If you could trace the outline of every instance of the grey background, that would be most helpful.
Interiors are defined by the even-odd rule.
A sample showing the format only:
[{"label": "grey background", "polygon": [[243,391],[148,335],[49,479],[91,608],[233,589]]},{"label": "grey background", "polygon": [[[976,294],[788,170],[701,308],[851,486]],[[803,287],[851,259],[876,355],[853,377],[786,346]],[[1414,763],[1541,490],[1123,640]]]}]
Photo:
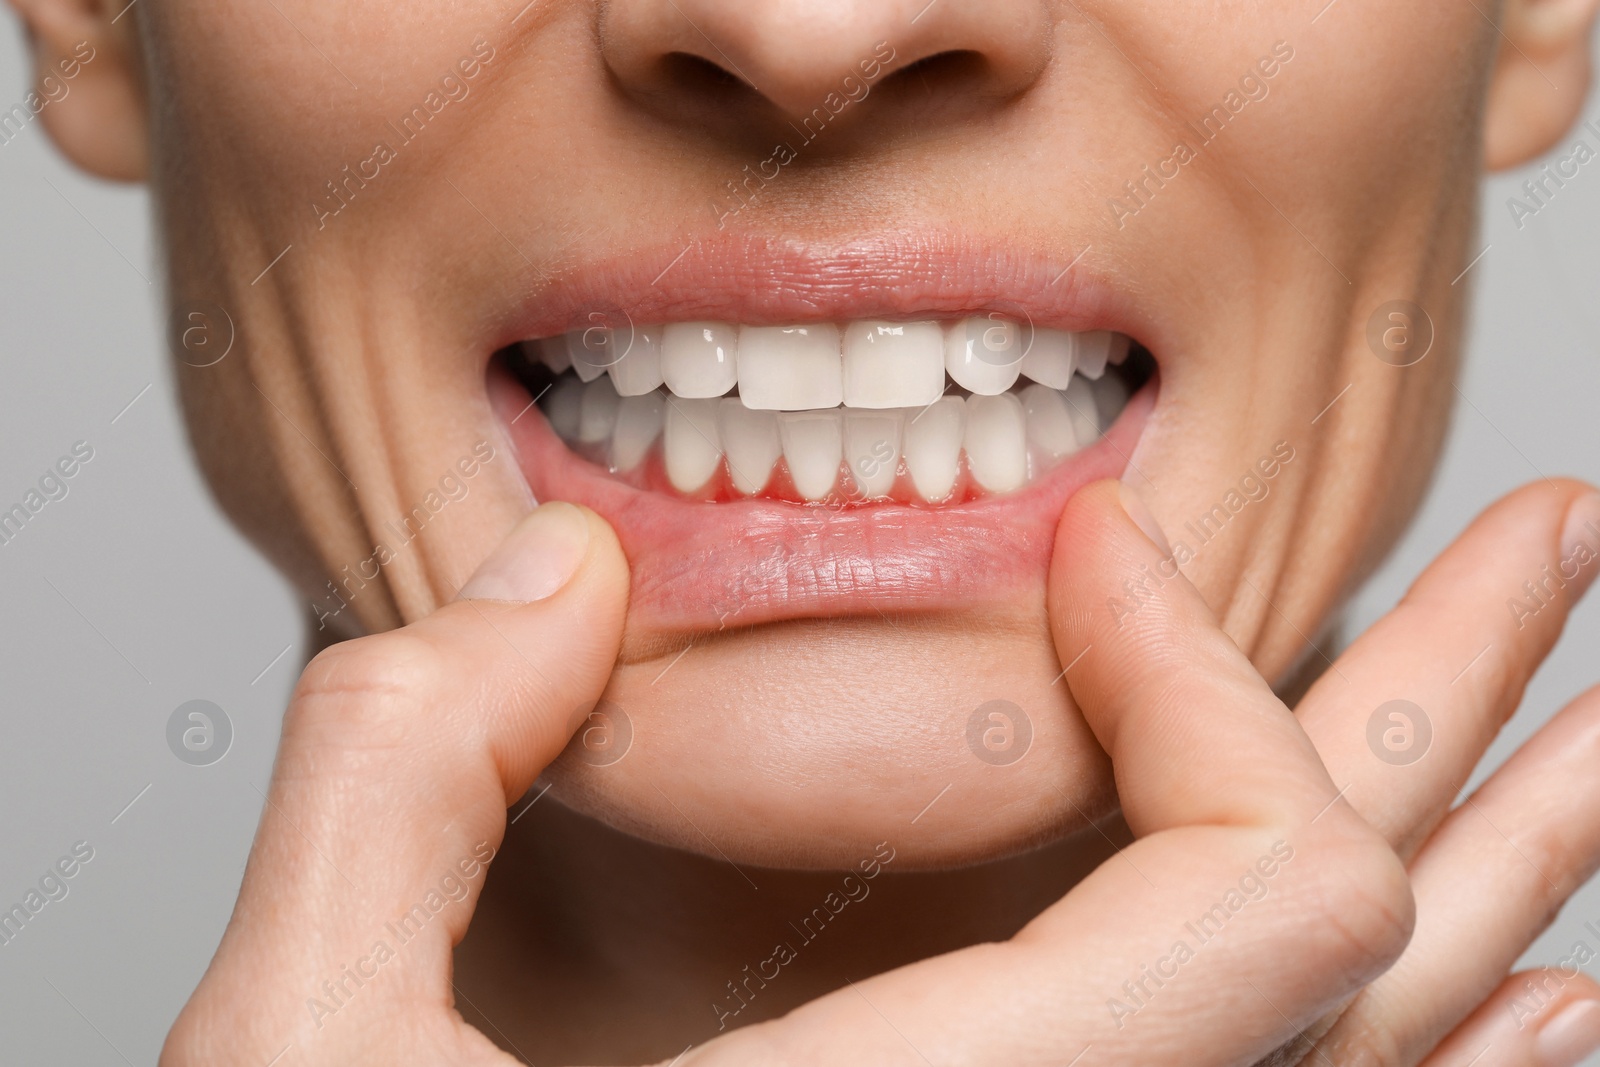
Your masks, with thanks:
[{"label": "grey background", "polygon": [[[0,555],[0,910],[11,907],[74,842],[88,840],[95,856],[12,943],[0,946],[0,1056],[7,1064],[153,1064],[166,1030],[205,966],[229,915],[266,785],[283,703],[305,649],[296,605],[286,588],[212,507],[187,451],[166,367],[146,195],[80,177],[54,155],[36,123],[0,152],[0,510],[11,507],[76,440],[90,441],[96,456]],[[1439,478],[1417,524],[1352,609],[1355,633],[1393,604],[1411,578],[1485,503],[1540,474],[1571,474],[1600,483],[1600,306],[1600,162],[1595,162],[1519,233],[1504,202],[1525,173],[1495,179],[1484,192],[1486,254],[1466,279],[1479,293],[1456,419]],[[1554,710],[1600,677],[1600,610],[1593,597],[1577,614],[1490,760],[1497,762]],[[165,727],[173,708],[197,697],[225,707],[235,729],[231,751],[211,767],[186,766],[166,748]],[[1554,962],[1582,937],[1586,918],[1600,923],[1600,885],[1590,883],[1528,955],[1528,962]],[[19,33],[0,17],[0,109],[22,98],[27,82]],[[1600,119],[1600,98],[1591,98],[1584,117]]]}]

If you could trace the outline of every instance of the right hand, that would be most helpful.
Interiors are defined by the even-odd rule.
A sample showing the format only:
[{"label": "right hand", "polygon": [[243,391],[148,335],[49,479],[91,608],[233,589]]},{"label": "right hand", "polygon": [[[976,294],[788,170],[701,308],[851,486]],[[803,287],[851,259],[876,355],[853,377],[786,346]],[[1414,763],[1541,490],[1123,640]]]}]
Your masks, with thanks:
[{"label": "right hand", "polygon": [[[1109,481],[1084,489],[1067,504],[1058,532],[1049,589],[1053,636],[1073,696],[1112,761],[1124,817],[1137,838],[1006,943],[978,945],[854,983],[774,1021],[734,1032],[683,1058],[684,1065],[783,1063],[1142,1065],[1286,1064],[1570,1067],[1599,1040],[1600,986],[1570,971],[1529,1018],[1508,1010],[1527,976],[1505,977],[1508,968],[1600,861],[1600,690],[1590,690],[1549,723],[1459,809],[1451,804],[1559,634],[1568,610],[1600,564],[1591,559],[1574,583],[1531,617],[1514,618],[1505,602],[1572,549],[1572,533],[1600,511],[1588,486],[1541,482],[1494,505],[1422,575],[1403,601],[1337,660],[1292,715],[1181,575],[1121,622],[1106,604],[1165,555],[1121,506],[1122,489]],[[1432,747],[1408,766],[1385,761],[1368,743],[1368,720],[1379,706],[1399,697],[1421,704],[1432,721]]]}]

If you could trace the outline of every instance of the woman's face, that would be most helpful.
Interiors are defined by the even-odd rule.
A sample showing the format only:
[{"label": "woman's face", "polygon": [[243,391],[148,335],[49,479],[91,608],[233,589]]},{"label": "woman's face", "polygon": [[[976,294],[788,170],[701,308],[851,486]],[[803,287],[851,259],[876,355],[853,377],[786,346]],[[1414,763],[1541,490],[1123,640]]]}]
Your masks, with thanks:
[{"label": "woman's face", "polygon": [[[1496,28],[1474,5],[1395,5],[1374,0],[1135,4],[1123,0],[965,0],[752,4],[732,0],[460,0],[449,5],[234,0],[139,5],[133,17],[152,126],[150,167],[170,255],[177,368],[195,445],[219,498],[248,533],[299,582],[325,626],[341,635],[423,617],[449,598],[533,499],[574,499],[615,525],[634,569],[624,650],[597,720],[550,774],[557,798],[635,833],[741,862],[824,867],[853,862],[886,838],[914,864],[970,863],[1080,828],[1115,803],[1109,767],[1063,684],[1047,628],[1044,580],[1061,502],[1078,486],[1120,476],[1147,501],[1227,630],[1270,679],[1318,656],[1331,611],[1392,540],[1428,481],[1458,348]],[[1097,442],[1050,464],[1045,430],[1024,438],[1032,477],[1015,488],[1017,421],[1059,395],[1023,394],[1026,376],[998,400],[951,387],[964,419],[909,445],[924,351],[860,371],[895,409],[828,419],[753,415],[744,432],[717,421],[716,404],[661,394],[611,410],[503,350],[594,323],[651,350],[663,325],[724,323],[738,366],[740,405],[776,390],[778,407],[838,402],[809,374],[843,329],[846,362],[906,336],[871,325],[1000,316],[1037,344],[1067,344],[1049,330],[1117,331],[1135,355],[1113,372],[1140,388]],[[965,454],[953,500],[905,502],[921,492],[907,469],[883,501],[841,482],[817,490],[818,470],[885,456]],[[748,500],[693,433],[737,440],[765,483],[771,455],[792,452],[763,496]],[[592,438],[629,426],[644,467],[613,475],[602,450],[568,445],[549,426]],[[1139,611],[1162,578],[1133,573],[1111,612]],[[665,404],[666,445],[651,445],[655,404]],[[716,377],[714,344],[686,377]],[[712,490],[678,490],[714,466]]]}]

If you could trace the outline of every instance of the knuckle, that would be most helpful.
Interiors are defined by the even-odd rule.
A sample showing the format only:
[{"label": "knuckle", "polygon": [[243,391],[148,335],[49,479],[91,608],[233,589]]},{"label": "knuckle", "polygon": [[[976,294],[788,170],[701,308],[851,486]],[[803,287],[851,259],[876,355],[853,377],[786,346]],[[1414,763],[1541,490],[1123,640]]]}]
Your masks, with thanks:
[{"label": "knuckle", "polygon": [[1358,1000],[1352,1007],[1312,1025],[1259,1062],[1253,1067],[1311,1067],[1315,1065],[1336,1064],[1340,1067],[1399,1067],[1417,1062],[1415,1056],[1407,1056],[1399,1039],[1391,1027],[1363,1017],[1362,1001]]},{"label": "knuckle", "polygon": [[[1333,1061],[1343,1067],[1398,1067],[1415,1062],[1416,1058],[1407,1054],[1400,1040],[1391,1027],[1370,1021],[1347,1018],[1340,1023],[1340,1033],[1336,1041],[1325,1044],[1323,1051],[1334,1057]],[[1308,1067],[1314,1060],[1314,1053],[1301,1062]]]},{"label": "knuckle", "polygon": [[1363,826],[1360,830],[1319,834],[1308,850],[1318,860],[1312,867],[1314,882],[1307,917],[1308,929],[1317,930],[1326,963],[1343,974],[1352,989],[1363,985],[1392,965],[1409,943],[1415,920],[1415,904],[1409,878],[1401,860],[1383,839]]},{"label": "knuckle", "polygon": [[433,700],[447,675],[446,656],[430,642],[402,630],[343,642],[319,653],[304,670],[291,702],[286,729],[311,727],[347,729],[363,736],[381,735],[406,726]]}]

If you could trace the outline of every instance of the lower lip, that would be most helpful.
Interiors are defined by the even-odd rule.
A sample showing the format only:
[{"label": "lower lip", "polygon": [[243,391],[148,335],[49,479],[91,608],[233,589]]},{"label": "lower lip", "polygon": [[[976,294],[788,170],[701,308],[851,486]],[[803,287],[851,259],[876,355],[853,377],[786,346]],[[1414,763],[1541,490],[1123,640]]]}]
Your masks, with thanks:
[{"label": "lower lip", "polygon": [[1020,491],[942,509],[887,505],[846,508],[807,506],[756,499],[708,505],[629,487],[570,451],[531,404],[527,391],[504,368],[493,366],[489,378],[490,400],[512,441],[523,476],[537,501],[564,500],[589,507],[613,525],[632,568],[630,625],[659,635],[733,628],[791,619],[950,610],[1013,602],[1020,591],[1042,590],[1059,514],[1072,494],[1092,481],[1121,477],[1155,402],[1158,375],[1146,382],[1103,438]]}]

